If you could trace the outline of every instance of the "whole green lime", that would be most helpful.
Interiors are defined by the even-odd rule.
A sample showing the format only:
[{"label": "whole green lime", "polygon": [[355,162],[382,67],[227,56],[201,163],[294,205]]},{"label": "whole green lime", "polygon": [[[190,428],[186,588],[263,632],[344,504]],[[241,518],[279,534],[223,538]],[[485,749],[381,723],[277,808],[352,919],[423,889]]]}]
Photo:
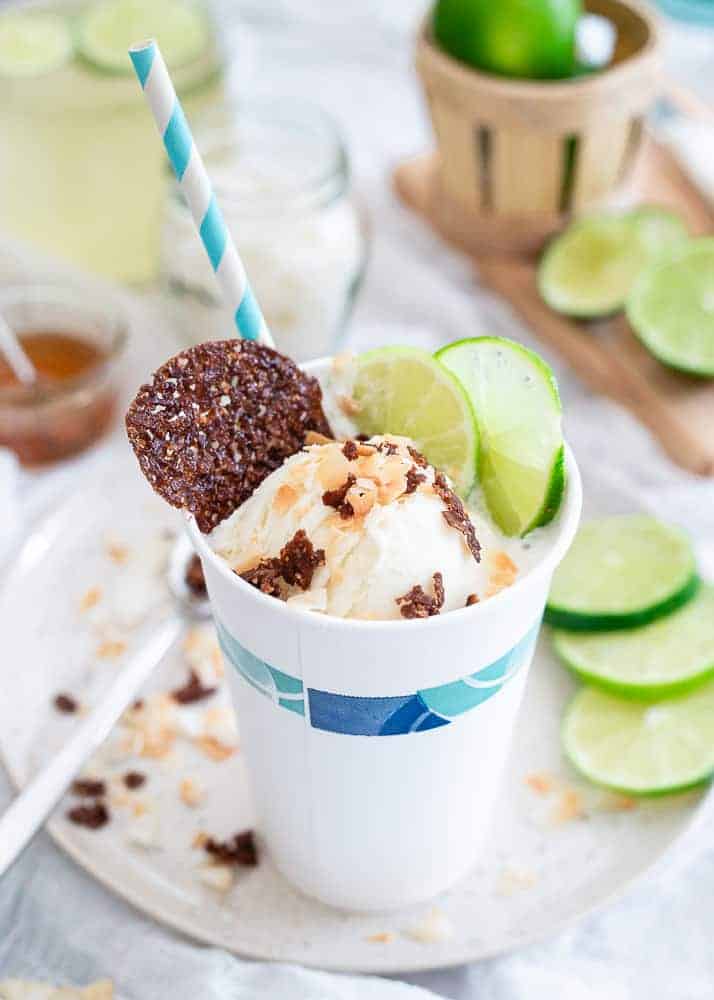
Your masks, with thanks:
[{"label": "whole green lime", "polygon": [[433,25],[435,37],[440,47],[449,55],[476,69],[505,76],[533,79],[556,79],[571,76],[575,68],[575,36],[577,23],[581,13],[581,0],[436,0]]}]

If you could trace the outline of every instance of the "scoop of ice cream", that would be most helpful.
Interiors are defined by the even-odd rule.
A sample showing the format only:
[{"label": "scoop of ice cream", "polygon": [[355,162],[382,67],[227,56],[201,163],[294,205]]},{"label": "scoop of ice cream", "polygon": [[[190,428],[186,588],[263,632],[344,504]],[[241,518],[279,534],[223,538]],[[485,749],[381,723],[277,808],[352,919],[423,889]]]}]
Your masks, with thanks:
[{"label": "scoop of ice cream", "polygon": [[[347,618],[380,619],[420,617],[460,608],[494,592],[493,533],[485,523],[474,525],[444,477],[424,461],[405,438],[379,436],[366,443],[326,441],[307,446],[267,477],[254,494],[212,532],[212,545],[235,571],[266,591],[305,608]],[[308,586],[299,587],[294,572],[296,551],[306,561]]]}]

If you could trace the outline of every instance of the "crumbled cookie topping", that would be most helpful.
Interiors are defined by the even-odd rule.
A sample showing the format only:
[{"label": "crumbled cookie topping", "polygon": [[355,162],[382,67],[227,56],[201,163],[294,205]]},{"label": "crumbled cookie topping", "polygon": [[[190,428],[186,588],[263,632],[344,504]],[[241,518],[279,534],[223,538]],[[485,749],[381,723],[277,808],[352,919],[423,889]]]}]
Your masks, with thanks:
[{"label": "crumbled cookie topping", "polygon": [[472,606],[479,603],[479,598],[476,593],[472,593],[467,596],[466,603],[466,607]]},{"label": "crumbled cookie topping", "polygon": [[202,598],[207,596],[207,588],[200,558],[195,552],[191,557],[187,565],[184,580],[189,590],[195,597]]},{"label": "crumbled cookie topping", "polygon": [[253,833],[250,829],[237,834],[233,837],[225,841],[218,841],[210,837],[204,843],[204,849],[217,863],[253,867],[258,864],[258,855]]},{"label": "crumbled cookie topping", "polygon": [[282,548],[278,557],[261,561],[254,569],[241,573],[242,579],[266,593],[278,597],[282,596],[281,579],[290,587],[295,586],[302,590],[308,590],[311,585],[315,569],[325,563],[325,553],[323,549],[315,550],[304,530],[300,528],[288,543]]},{"label": "crumbled cookie topping", "polygon": [[359,451],[356,443],[352,440],[348,440],[343,444],[342,453],[348,461],[354,461],[359,456]]},{"label": "crumbled cookie topping", "polygon": [[444,604],[445,596],[442,573],[436,572],[432,576],[434,596],[427,595],[420,585],[415,585],[411,590],[401,597],[397,598],[396,602],[400,609],[401,616],[407,619],[425,618],[439,614]]},{"label": "crumbled cookie topping", "polygon": [[354,515],[354,507],[345,499],[349,490],[356,482],[356,477],[350,473],[344,483],[339,487],[335,489],[325,491],[322,496],[322,501],[324,505],[332,507],[337,510],[343,520],[347,520]]},{"label": "crumbled cookie topping", "polygon": [[98,800],[86,805],[81,805],[74,807],[67,812],[67,818],[76,825],[82,826],[88,829],[96,830],[106,825],[109,821],[110,815],[107,807],[104,802]]},{"label": "crumbled cookie topping", "polygon": [[288,457],[301,449],[308,429],[329,435],[330,430],[321,405],[321,392],[318,381],[302,372],[291,360],[268,347],[246,340],[237,339],[198,345],[175,356],[155,372],[151,382],[140,388],[126,415],[127,432],[141,468],[153,488],[171,505],[192,512],[201,531],[208,532],[253,493],[259,484]]},{"label": "crumbled cookie topping", "polygon": [[415,465],[412,465],[407,472],[406,477],[406,487],[405,492],[407,495],[415,492],[420,484],[426,481],[427,476],[423,473],[420,473]]},{"label": "crumbled cookie topping", "polygon": [[73,780],[70,790],[72,794],[79,797],[90,797],[94,798],[106,795],[106,785],[104,781],[96,779],[80,779]]},{"label": "crumbled cookie topping", "polygon": [[480,562],[481,546],[476,536],[474,527],[461,501],[449,485],[443,473],[437,473],[434,482],[434,489],[446,506],[443,516],[446,522],[461,533],[476,562]]},{"label": "crumbled cookie topping", "polygon": [[182,687],[172,691],[171,696],[174,700],[180,704],[190,704],[207,698],[211,696],[216,692],[216,688],[212,686],[204,686],[198,675],[194,670],[190,670],[187,682]]},{"label": "crumbled cookie topping", "polygon": [[73,714],[77,712],[79,707],[78,702],[71,696],[65,693],[58,693],[53,700],[53,704],[57,711],[66,714]]},{"label": "crumbled cookie topping", "polygon": [[141,787],[146,783],[147,779],[146,775],[140,772],[134,771],[128,771],[123,777],[123,782],[127,789],[131,790],[135,790]]}]

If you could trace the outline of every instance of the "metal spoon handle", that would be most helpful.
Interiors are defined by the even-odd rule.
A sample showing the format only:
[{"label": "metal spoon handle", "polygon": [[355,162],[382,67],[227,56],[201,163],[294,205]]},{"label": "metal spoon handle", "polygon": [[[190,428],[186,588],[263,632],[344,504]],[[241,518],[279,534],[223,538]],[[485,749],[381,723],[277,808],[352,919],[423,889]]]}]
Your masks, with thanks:
[{"label": "metal spoon handle", "polygon": [[184,626],[184,621],[179,615],[172,615],[160,624],[143,647],[121,672],[106,694],[47,766],[34,777],[12,803],[0,819],[0,877],[4,874],[44,822],[84,763],[105,739],[123,712],[165,654],[178,638]]}]

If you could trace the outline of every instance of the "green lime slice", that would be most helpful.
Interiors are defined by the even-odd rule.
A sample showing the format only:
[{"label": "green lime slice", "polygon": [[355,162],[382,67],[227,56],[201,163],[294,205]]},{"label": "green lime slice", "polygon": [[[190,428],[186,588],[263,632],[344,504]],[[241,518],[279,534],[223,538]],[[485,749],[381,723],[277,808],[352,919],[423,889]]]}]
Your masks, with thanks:
[{"label": "green lime slice", "polygon": [[70,60],[73,50],[72,36],[66,21],[59,16],[50,13],[29,12],[25,13],[7,13],[0,16],[0,75],[8,77],[27,77],[43,75],[58,69]]},{"label": "green lime slice", "polygon": [[521,535],[550,521],[558,510],[563,496],[565,480],[560,398],[553,373],[538,355],[519,344],[504,338],[482,337],[457,342],[437,352],[436,358],[459,379],[470,397],[477,418],[480,441],[479,478],[491,516],[506,535]]},{"label": "green lime slice", "polygon": [[651,701],[687,692],[714,675],[714,587],[702,584],[696,596],[683,607],[665,617],[642,627],[614,632],[580,633],[556,631],[553,637],[554,649],[565,664],[586,682],[622,696]]},{"label": "green lime slice", "polygon": [[148,38],[155,38],[168,66],[173,69],[186,65],[200,56],[209,44],[210,30],[205,14],[195,5],[181,0],[118,0],[107,0],[99,4],[88,7],[78,26],[77,38],[79,50],[84,59],[95,67],[109,73],[132,74],[132,66],[126,51],[131,45]]},{"label": "green lime slice", "polygon": [[686,240],[687,233],[682,221],[673,213],[654,207],[645,207],[623,215],[599,215],[583,219],[573,224],[551,243],[542,258],[538,271],[538,287],[543,300],[556,311],[578,317],[593,318],[610,314],[622,308],[629,292],[641,271],[651,262],[669,254]]},{"label": "green lime slice", "polygon": [[628,320],[641,341],[662,362],[672,367],[697,375],[714,377],[714,238],[690,240],[679,249],[673,259],[649,267],[638,278],[627,301]]},{"label": "green lime slice", "polygon": [[361,410],[355,419],[360,431],[367,434],[390,433],[410,437],[432,464],[446,473],[461,496],[466,496],[474,484],[478,450],[478,430],[469,398],[459,382],[426,351],[407,347],[387,347],[369,351],[358,358],[353,394]]},{"label": "green lime slice", "polygon": [[684,532],[644,514],[633,514],[588,521],[580,528],[569,551],[555,572],[544,619],[551,624],[571,630],[595,631],[628,628],[649,623],[685,604],[697,592],[699,581],[691,544]]},{"label": "green lime slice", "polygon": [[587,686],[577,693],[565,713],[562,735],[564,752],[574,766],[586,777],[595,783],[629,795],[659,795],[684,791],[707,781],[714,772],[714,741],[711,736],[714,714],[714,684],[709,683],[688,694],[649,705],[621,699]]}]

